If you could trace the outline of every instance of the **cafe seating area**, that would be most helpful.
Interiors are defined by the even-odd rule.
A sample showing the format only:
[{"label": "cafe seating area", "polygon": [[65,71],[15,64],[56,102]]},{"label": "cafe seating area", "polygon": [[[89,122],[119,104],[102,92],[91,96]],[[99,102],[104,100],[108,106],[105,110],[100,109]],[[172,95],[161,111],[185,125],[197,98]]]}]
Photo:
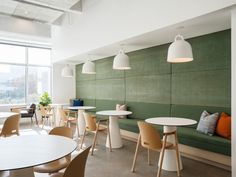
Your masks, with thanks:
[{"label": "cafe seating area", "polygon": [[198,1],[180,0],[165,1],[157,0],[144,1],[77,0],[1,0],[0,5],[0,177],[142,177],[146,176],[169,177],[236,177],[236,171],[236,105],[236,0],[223,1],[219,0]]}]

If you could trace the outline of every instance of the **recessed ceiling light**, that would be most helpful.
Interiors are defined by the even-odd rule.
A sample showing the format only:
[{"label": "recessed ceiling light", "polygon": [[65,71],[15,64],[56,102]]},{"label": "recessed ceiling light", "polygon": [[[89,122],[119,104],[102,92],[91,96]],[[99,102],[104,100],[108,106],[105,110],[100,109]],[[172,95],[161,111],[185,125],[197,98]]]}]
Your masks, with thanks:
[{"label": "recessed ceiling light", "polygon": [[23,11],[25,12],[23,13],[27,15],[29,12],[27,11]]}]

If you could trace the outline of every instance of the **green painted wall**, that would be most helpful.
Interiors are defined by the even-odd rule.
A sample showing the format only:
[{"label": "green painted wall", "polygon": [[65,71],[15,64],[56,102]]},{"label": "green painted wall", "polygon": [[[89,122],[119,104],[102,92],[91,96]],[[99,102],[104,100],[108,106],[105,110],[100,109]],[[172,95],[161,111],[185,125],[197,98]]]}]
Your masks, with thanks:
[{"label": "green painted wall", "polygon": [[[85,104],[97,106],[97,110],[113,108],[116,103],[125,103],[130,104],[131,108],[143,116],[145,109],[136,109],[142,104],[147,105],[147,109],[151,104],[153,109],[157,108],[157,110],[152,112],[155,116],[159,110],[163,115],[172,113],[171,107],[174,105],[198,106],[230,108],[231,96],[231,81],[230,67],[231,55],[231,41],[230,30],[226,30],[219,32],[210,34],[190,39],[188,39],[192,46],[194,58],[193,62],[178,64],[170,64],[166,62],[168,48],[169,44],[149,48],[128,53],[130,60],[131,70],[127,71],[117,71],[112,69],[113,57],[106,58],[101,60],[95,61],[97,75],[89,75],[81,74],[82,64],[76,66],[76,96],[85,99]],[[152,114],[147,115],[152,117]]]}]

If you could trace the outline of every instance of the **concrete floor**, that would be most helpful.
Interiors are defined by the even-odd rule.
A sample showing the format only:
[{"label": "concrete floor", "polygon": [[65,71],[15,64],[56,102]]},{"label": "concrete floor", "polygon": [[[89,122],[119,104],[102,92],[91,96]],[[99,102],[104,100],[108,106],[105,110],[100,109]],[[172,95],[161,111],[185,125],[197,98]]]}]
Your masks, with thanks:
[{"label": "concrete floor", "polygon": [[[85,177],[155,177],[157,174],[157,162],[159,154],[156,152],[151,152],[151,159],[152,165],[147,165],[147,149],[140,148],[137,160],[135,174],[130,171],[132,164],[136,143],[128,140],[123,140],[124,146],[119,149],[115,149],[111,152],[105,146],[106,134],[102,133],[98,135],[98,142],[93,156],[89,155],[87,162],[86,168]],[[182,161],[184,169],[180,172],[182,177],[230,177],[232,172],[219,168],[193,160],[188,158],[182,157]],[[42,129],[35,126],[30,126],[30,124],[26,124],[24,123],[21,127],[21,135],[34,134],[45,134],[48,132]],[[88,134],[85,139],[84,147],[89,146],[92,142],[93,134]],[[162,177],[174,177],[178,175],[174,172],[170,172],[162,170]],[[38,174],[37,172],[36,177],[44,177],[49,176],[46,174]],[[79,149],[72,154],[74,155],[78,154]]]}]

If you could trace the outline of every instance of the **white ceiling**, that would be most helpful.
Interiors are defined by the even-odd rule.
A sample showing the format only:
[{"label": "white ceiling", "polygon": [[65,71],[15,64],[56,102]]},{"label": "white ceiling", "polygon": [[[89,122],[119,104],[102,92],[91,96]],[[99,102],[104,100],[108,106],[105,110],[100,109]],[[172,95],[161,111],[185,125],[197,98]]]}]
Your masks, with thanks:
[{"label": "white ceiling", "polygon": [[64,61],[63,62],[74,64],[78,64],[84,62],[89,58],[91,60],[96,60],[107,57],[116,55],[119,49],[121,44],[125,44],[125,51],[128,52],[146,48],[163,44],[171,42],[174,40],[175,35],[182,34],[186,39],[189,38],[198,36],[219,31],[231,28],[230,19],[230,8],[225,9],[221,10],[215,12],[192,19],[170,26],[154,31],[149,32],[138,36],[135,36],[129,39],[122,41],[118,41],[114,43],[107,46],[89,51],[81,55],[75,56]]},{"label": "white ceiling", "polygon": [[0,0],[0,14],[12,16],[17,18],[21,18],[39,22],[44,23],[52,23],[62,15],[66,12],[70,11],[70,8],[80,1],[81,0]]}]

